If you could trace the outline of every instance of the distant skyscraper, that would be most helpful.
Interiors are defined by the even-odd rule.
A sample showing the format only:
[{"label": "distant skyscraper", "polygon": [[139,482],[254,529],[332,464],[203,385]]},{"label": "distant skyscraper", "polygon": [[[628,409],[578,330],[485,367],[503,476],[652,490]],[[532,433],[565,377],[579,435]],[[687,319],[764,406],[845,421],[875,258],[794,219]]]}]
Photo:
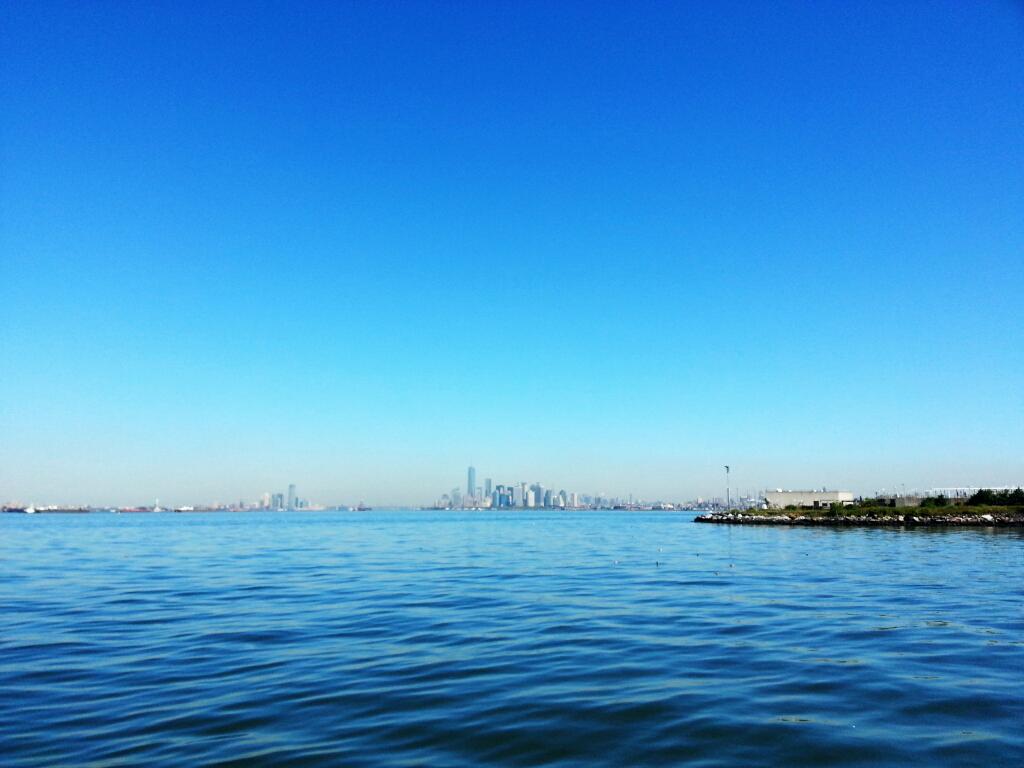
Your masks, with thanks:
[{"label": "distant skyscraper", "polygon": [[283,494],[279,493],[275,493],[272,497],[271,505],[271,509],[278,511],[283,509],[284,503],[284,498]]},{"label": "distant skyscraper", "polygon": [[468,467],[467,480],[467,496],[474,496],[476,492],[476,471],[474,466]]},{"label": "distant skyscraper", "polygon": [[486,478],[484,482],[484,486],[483,491],[485,496],[489,497],[492,495],[493,485],[492,478]]},{"label": "distant skyscraper", "polygon": [[287,509],[291,511],[295,509],[296,495],[296,488],[295,484],[290,484],[288,487],[288,492]]},{"label": "distant skyscraper", "polygon": [[534,491],[535,503],[536,507],[542,507],[546,506],[545,499],[546,490],[543,484],[537,483],[532,486]]}]

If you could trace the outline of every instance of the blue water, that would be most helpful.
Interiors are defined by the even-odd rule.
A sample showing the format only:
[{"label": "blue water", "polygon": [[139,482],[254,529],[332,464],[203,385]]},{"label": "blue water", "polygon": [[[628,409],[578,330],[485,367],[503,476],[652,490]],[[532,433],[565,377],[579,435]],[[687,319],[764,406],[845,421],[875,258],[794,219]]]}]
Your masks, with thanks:
[{"label": "blue water", "polygon": [[367,513],[0,516],[0,765],[42,765],[525,765],[1024,765],[1024,533],[1010,530],[846,530],[702,525],[679,513]]}]

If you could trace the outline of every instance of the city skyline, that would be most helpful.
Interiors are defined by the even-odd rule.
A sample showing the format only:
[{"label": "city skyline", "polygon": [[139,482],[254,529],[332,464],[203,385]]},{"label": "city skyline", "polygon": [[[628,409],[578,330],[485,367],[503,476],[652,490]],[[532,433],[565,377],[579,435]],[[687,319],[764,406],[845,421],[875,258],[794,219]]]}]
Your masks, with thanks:
[{"label": "city skyline", "polygon": [[246,498],[284,477],[310,498],[415,505],[465,481],[467,461],[493,479],[562,478],[566,487],[669,498],[725,493],[720,465],[733,465],[739,488],[833,484],[861,492],[894,486],[1005,485],[1024,470],[1024,216],[1023,23],[1014,3],[920,5],[842,4],[468,4],[449,14],[430,4],[309,4],[289,19],[219,7],[10,3],[0,29],[0,307],[0,498],[139,503]]},{"label": "city skyline", "polygon": [[[485,477],[483,486],[477,485],[475,495],[467,496],[459,485],[428,500],[427,496],[410,501],[377,500],[358,493],[344,498],[336,496],[312,498],[298,496],[296,483],[287,483],[287,491],[265,491],[257,495],[247,492],[200,497],[179,493],[127,501],[123,498],[85,499],[81,497],[0,497],[0,505],[47,507],[90,508],[235,509],[259,509],[282,512],[313,509],[377,507],[384,508],[492,508],[496,509],[563,508],[568,509],[639,504],[728,505],[728,488],[724,495],[721,488],[704,493],[608,492],[591,488],[580,491],[574,485],[569,489],[539,481],[494,482],[493,478]],[[1009,490],[1024,486],[1024,482],[1018,481],[1001,483],[909,485],[903,482],[870,489],[856,489],[829,483],[764,484],[757,486],[732,486],[732,500],[745,505],[763,497],[767,491],[844,489],[859,497],[922,495],[964,495],[982,488]],[[471,465],[466,470],[467,488],[476,480],[476,468]]]}]

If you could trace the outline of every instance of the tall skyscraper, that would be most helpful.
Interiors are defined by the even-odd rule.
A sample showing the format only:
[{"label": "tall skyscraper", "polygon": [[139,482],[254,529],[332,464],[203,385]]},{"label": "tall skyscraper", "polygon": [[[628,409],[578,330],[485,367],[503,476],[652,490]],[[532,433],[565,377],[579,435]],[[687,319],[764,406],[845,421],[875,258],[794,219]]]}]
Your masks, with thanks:
[{"label": "tall skyscraper", "polygon": [[484,481],[484,485],[483,492],[486,497],[491,497],[493,488],[493,483],[492,478],[486,478]]},{"label": "tall skyscraper", "polygon": [[531,487],[534,491],[535,505],[538,507],[542,507],[546,506],[545,501],[546,488],[540,483],[536,483]]},{"label": "tall skyscraper", "polygon": [[474,496],[476,492],[476,472],[475,467],[469,465],[467,476],[467,496]]},{"label": "tall skyscraper", "polygon": [[287,508],[290,512],[295,509],[296,495],[296,488],[295,484],[290,484],[288,487],[288,493]]}]

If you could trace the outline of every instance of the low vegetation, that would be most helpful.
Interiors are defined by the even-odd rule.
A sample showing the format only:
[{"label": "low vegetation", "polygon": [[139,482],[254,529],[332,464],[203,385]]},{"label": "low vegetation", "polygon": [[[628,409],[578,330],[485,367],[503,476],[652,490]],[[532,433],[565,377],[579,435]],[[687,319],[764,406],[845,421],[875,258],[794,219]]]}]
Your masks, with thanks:
[{"label": "low vegetation", "polygon": [[1024,506],[996,505],[985,505],[927,506],[895,508],[887,506],[857,504],[840,508],[838,504],[828,508],[806,509],[794,509],[744,510],[743,514],[770,516],[782,513],[792,516],[801,516],[813,518],[821,518],[851,516],[861,516],[882,518],[897,515],[910,515],[920,517],[943,517],[947,516],[978,517],[988,514],[993,516],[1024,515]]},{"label": "low vegetation", "polygon": [[1007,490],[1001,491],[996,491],[988,489],[981,489],[970,497],[966,503],[969,506],[1019,507],[1018,508],[1024,507],[1024,489],[1019,487],[1011,491]]}]

